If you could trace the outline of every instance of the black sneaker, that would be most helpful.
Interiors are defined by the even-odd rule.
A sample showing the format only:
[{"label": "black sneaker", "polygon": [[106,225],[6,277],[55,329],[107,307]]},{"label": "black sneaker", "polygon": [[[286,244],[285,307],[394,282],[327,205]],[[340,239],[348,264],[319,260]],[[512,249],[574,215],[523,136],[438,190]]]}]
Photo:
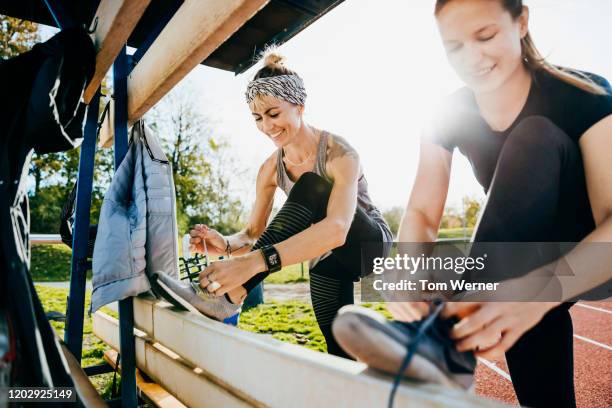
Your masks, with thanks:
[{"label": "black sneaker", "polygon": [[443,319],[436,315],[417,322],[406,323],[388,320],[378,313],[360,306],[348,305],[340,310],[333,324],[333,332],[337,341],[348,354],[371,367],[393,375],[446,385],[455,388],[468,389],[473,385],[476,360],[473,352],[457,352],[453,341],[448,335],[456,319]]}]

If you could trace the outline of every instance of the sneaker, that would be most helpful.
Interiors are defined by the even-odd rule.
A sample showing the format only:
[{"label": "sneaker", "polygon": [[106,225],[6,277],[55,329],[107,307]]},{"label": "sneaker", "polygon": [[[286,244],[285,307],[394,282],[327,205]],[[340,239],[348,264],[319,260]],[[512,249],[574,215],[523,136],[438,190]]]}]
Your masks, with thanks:
[{"label": "sneaker", "polygon": [[[455,321],[438,317],[428,322],[431,326],[425,327],[421,337],[416,338],[423,321],[407,323],[388,320],[378,313],[360,306],[349,305],[340,309],[332,327],[335,338],[348,354],[371,367],[391,374],[428,382],[438,383],[454,388],[469,389],[473,385],[476,360],[473,352],[458,352],[449,336],[449,332]],[[414,348],[414,353],[411,358],[407,356],[409,346]],[[401,366],[407,364],[406,368],[400,373]]]},{"label": "sneaker", "polygon": [[222,321],[227,318],[232,316],[239,312],[241,305],[232,303],[224,296],[217,297],[200,288],[196,282],[185,282],[177,280],[162,272],[153,272],[151,280],[151,284],[154,292],[159,296],[181,310],[187,310],[196,313],[201,313],[216,320]]}]

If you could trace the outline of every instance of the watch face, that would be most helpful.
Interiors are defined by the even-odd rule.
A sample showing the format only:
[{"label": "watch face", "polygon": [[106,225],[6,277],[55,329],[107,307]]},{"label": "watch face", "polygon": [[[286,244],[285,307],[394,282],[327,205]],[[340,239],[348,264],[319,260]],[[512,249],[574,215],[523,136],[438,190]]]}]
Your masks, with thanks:
[{"label": "watch face", "polygon": [[271,254],[268,258],[269,263],[273,265],[277,264],[278,262],[278,258],[277,254]]}]

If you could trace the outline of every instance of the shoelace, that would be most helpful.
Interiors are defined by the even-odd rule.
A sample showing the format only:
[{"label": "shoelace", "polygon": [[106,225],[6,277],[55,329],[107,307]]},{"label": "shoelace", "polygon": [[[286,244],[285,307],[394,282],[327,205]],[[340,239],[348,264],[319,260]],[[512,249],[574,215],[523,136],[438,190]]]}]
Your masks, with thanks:
[{"label": "shoelace", "polygon": [[[187,258],[181,257],[179,259],[179,279],[184,280],[188,279],[191,284],[199,284],[199,273],[203,271],[210,264],[208,250],[207,245],[205,239],[203,242],[204,251],[203,260],[200,254],[196,253],[194,257]],[[218,258],[223,260],[223,257]]]},{"label": "shoelace", "polygon": [[407,352],[394,379],[388,402],[388,408],[393,408],[393,403],[397,389],[403,377],[404,372],[410,363],[414,355],[419,342],[423,336],[432,325],[440,314],[444,306],[444,302],[435,299],[430,306],[430,313],[421,324],[416,334],[406,346]]}]

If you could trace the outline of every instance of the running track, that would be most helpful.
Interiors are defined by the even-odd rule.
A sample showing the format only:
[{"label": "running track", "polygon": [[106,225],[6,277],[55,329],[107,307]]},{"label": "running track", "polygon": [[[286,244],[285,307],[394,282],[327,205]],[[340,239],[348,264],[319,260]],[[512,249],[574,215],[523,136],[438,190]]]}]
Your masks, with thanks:
[{"label": "running track", "polygon": [[[612,407],[612,301],[605,302],[579,302],[570,309],[573,321],[574,333],[574,349],[575,381],[577,404],[579,408],[607,408]],[[480,361],[476,373],[476,393],[485,396],[518,406],[518,402],[512,386],[505,361]]]}]

